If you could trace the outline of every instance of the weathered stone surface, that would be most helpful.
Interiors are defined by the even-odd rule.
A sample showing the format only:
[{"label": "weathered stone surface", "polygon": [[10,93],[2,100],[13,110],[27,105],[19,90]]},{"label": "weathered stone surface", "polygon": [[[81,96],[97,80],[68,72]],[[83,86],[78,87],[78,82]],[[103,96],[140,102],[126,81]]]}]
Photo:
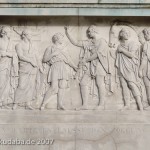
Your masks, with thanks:
[{"label": "weathered stone surface", "polygon": [[[149,92],[150,82],[149,78],[150,32],[149,28],[150,24],[149,17],[138,17],[141,16],[149,16],[149,1],[119,1],[115,1],[119,5],[112,4],[114,1],[64,1],[60,1],[67,4],[58,4],[60,8],[51,8],[56,6],[59,1],[45,1],[41,5],[41,1],[27,1],[21,4],[21,1],[1,1],[0,5],[6,7],[0,9],[0,17],[1,21],[0,36],[0,131],[0,149],[5,150],[66,150],[149,150],[150,130],[149,107],[150,109]],[[120,6],[126,9],[114,9]],[[11,8],[12,6],[21,7],[27,8]],[[39,8],[39,6],[50,7],[50,8]],[[74,8],[64,8],[69,5]],[[89,8],[93,4],[95,8]],[[108,9],[106,6],[113,7]],[[88,8],[79,8],[82,6]],[[142,9],[133,9],[133,7]],[[37,17],[28,17],[30,16],[39,16]],[[38,3],[37,7],[35,3]]]},{"label": "weathered stone surface", "polygon": [[[1,139],[0,143],[1,143],[0,147],[5,150],[10,149],[10,148],[15,150],[24,149],[22,150],[33,149],[35,150],[40,149],[47,150],[52,149],[59,150],[66,149],[81,150],[79,149],[98,150],[102,148],[105,150],[127,150],[139,150],[143,149],[145,150],[149,150],[149,132],[150,128],[149,123],[149,114],[145,112],[146,113],[140,114],[139,112],[129,111],[124,113],[116,112],[105,112],[100,111],[94,112],[90,111],[84,112],[75,112],[67,111],[69,112],[53,111],[38,112],[36,111],[32,112],[32,114],[26,111],[15,112],[11,113],[7,111],[2,111],[0,118],[5,118],[5,121],[8,117],[15,118],[10,121],[5,122],[1,120],[0,129],[1,133],[0,138]],[[16,142],[16,145],[4,145],[2,140],[9,143],[9,140]],[[17,144],[17,140],[18,142],[25,141],[29,143],[23,144]],[[32,145],[32,141],[36,141],[36,143]],[[70,120],[71,116],[73,119]],[[46,141],[47,144],[45,144],[45,139]],[[18,121],[16,120],[18,117]]]}]

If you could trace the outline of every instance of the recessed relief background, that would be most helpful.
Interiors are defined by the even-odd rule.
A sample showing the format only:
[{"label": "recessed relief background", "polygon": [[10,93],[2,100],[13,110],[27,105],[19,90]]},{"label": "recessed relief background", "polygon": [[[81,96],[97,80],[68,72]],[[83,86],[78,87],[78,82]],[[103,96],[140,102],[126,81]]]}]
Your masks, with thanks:
[{"label": "recessed relief background", "polygon": [[[0,109],[1,113],[0,118],[1,141],[4,139],[15,138],[28,140],[29,138],[38,141],[36,144],[30,144],[23,147],[16,145],[0,144],[4,149],[42,149],[63,150],[61,149],[74,150],[149,150],[149,137],[150,91],[150,23],[149,18],[131,17],[0,17],[1,21],[0,26]],[[46,139],[47,144],[37,144],[41,139]]]},{"label": "recessed relief background", "polygon": [[143,62],[148,63],[148,53],[147,55],[149,39],[149,32],[148,21],[145,26],[143,19],[110,18],[94,17],[96,18],[82,17],[67,17],[62,20],[59,16],[47,18],[17,18],[15,19],[9,18],[13,21],[9,22],[6,18],[2,18],[1,29],[1,107],[3,108],[9,109],[9,107],[13,109],[41,109],[41,110],[49,108],[58,109],[84,110],[91,109],[109,110],[128,109],[138,109],[143,110],[148,105],[149,99],[149,92],[148,64],[143,64]]}]

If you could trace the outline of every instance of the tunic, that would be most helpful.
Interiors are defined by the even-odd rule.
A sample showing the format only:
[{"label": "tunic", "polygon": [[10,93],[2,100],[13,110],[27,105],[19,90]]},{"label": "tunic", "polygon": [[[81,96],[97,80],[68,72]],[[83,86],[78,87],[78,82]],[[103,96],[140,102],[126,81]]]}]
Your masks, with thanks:
[{"label": "tunic", "polygon": [[66,53],[67,51],[66,47],[65,46],[60,47],[53,45],[50,50],[48,54],[51,55],[53,55],[55,53],[57,54],[54,56],[49,60],[50,68],[48,76],[48,81],[49,83],[56,80],[66,80],[68,81],[72,76],[71,71],[72,73],[72,67],[71,69],[70,64],[74,64],[73,63],[70,56]]}]

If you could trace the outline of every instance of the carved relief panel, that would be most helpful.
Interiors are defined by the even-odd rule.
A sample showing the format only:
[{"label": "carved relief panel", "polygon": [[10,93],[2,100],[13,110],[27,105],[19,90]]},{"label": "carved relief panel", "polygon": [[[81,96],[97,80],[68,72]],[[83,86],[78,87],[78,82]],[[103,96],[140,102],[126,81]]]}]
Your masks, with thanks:
[{"label": "carved relief panel", "polygon": [[[56,149],[76,149],[97,150],[101,149],[108,150],[135,150],[147,149],[148,141],[143,138],[150,139],[146,133],[150,128],[144,124],[149,121],[150,99],[149,55],[150,45],[150,21],[143,18],[133,17],[74,17],[27,17],[29,18],[21,17],[7,18],[1,17],[0,36],[0,105],[3,116],[6,111],[8,115],[2,122],[7,124],[14,123],[14,130],[8,133],[5,130],[5,137],[12,136],[13,132],[21,138],[31,137],[27,134],[32,134],[33,139],[42,134],[43,137],[52,137],[50,142],[52,146],[43,145],[43,148]],[[22,121],[21,127],[17,124]],[[34,130],[32,123],[36,124]],[[20,132],[24,132],[21,136]],[[45,124],[42,127],[41,123]],[[31,131],[24,130],[25,128]]]},{"label": "carved relief panel", "polygon": [[[98,109],[103,110],[135,109],[137,108],[142,111],[145,107],[144,103],[149,104],[149,95],[148,60],[148,52],[149,28],[139,25],[138,21],[132,23],[129,19],[122,20],[124,19],[110,18],[105,20],[104,18],[97,18],[90,20],[90,18],[65,18],[62,20],[59,18],[48,18],[43,20],[34,18],[13,20],[11,23],[5,23],[6,19],[5,18],[1,26],[1,75],[1,108],[19,109],[24,107],[26,109],[45,109],[49,107],[60,109],[85,110],[94,110]],[[72,97],[72,94],[77,96],[77,98]],[[49,104],[53,101],[56,101],[52,104]],[[146,94],[144,92],[146,87]]]}]

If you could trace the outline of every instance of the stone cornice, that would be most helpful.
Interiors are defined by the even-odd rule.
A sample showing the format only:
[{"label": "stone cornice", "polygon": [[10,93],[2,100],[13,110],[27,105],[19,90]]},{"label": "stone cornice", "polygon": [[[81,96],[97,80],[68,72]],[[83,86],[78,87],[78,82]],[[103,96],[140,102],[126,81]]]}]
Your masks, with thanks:
[{"label": "stone cornice", "polygon": [[0,15],[4,15],[4,16],[8,15],[13,16],[20,16],[24,15],[31,16],[150,16],[150,0],[0,0]]},{"label": "stone cornice", "polygon": [[13,4],[38,4],[36,3],[40,4],[44,3],[51,4],[150,4],[150,0],[0,0],[1,5],[2,3]]},{"label": "stone cornice", "polygon": [[54,7],[63,7],[61,8],[69,7],[82,8],[87,7],[92,8],[90,7],[97,8],[132,8],[150,8],[150,0],[0,0],[0,7],[24,7],[28,8],[37,7],[41,8]]},{"label": "stone cornice", "polygon": [[137,8],[137,9],[144,8],[150,8],[150,4],[129,4],[131,5],[127,4],[93,4],[95,3],[91,4],[63,4],[59,3],[61,4],[58,4],[54,3],[56,4],[48,3],[49,4],[41,3],[42,4],[38,3],[34,4],[30,3],[30,4],[28,3],[24,4],[20,3],[16,4],[10,4],[0,3],[0,7],[3,8],[20,8],[18,7],[23,8],[21,7],[26,8],[114,8],[118,9],[123,8],[134,8],[132,9]]}]

